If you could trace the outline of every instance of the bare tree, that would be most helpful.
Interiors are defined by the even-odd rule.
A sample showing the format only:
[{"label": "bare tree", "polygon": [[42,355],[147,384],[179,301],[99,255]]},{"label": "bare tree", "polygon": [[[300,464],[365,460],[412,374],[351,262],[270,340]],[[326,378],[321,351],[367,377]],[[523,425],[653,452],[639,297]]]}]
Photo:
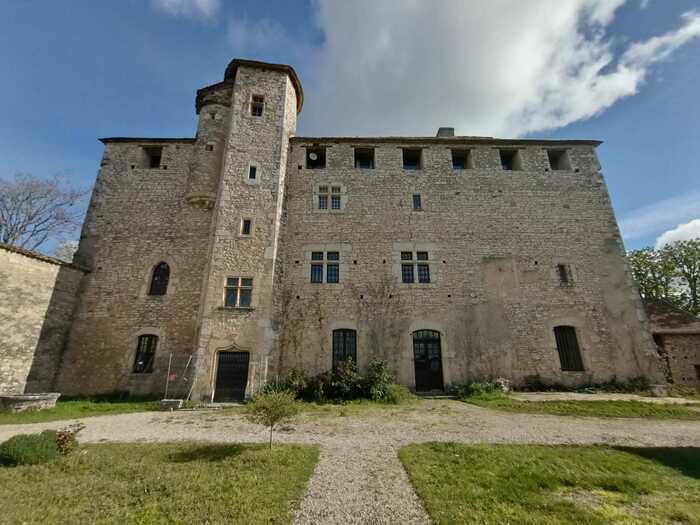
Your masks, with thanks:
[{"label": "bare tree", "polygon": [[42,179],[29,174],[17,174],[11,179],[0,178],[0,242],[28,249],[36,249],[49,239],[71,233],[79,226],[83,214],[80,204],[89,191],[73,187],[60,175],[55,175],[49,179]]},{"label": "bare tree", "polygon": [[78,241],[72,240],[65,240],[60,242],[59,242],[53,252],[53,256],[58,259],[69,263],[73,261],[73,257],[78,247]]}]

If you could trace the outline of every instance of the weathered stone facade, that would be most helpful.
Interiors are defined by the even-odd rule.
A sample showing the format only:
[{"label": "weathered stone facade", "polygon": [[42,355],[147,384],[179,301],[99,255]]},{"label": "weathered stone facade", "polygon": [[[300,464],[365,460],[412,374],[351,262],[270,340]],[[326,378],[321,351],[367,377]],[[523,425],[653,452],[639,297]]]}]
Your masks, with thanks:
[{"label": "weathered stone facade", "polygon": [[3,334],[0,340],[0,393],[46,392],[51,390],[70,328],[79,288],[84,271],[77,267],[55,259],[5,245],[0,245],[0,324]]},{"label": "weathered stone facade", "polygon": [[[657,382],[662,377],[654,345],[646,330],[643,308],[625,262],[622,243],[592,141],[509,140],[475,137],[306,138],[293,136],[304,93],[291,67],[235,59],[226,70],[224,81],[198,91],[196,105],[199,121],[195,139],[108,138],[75,261],[88,270],[57,386],[65,394],[126,390],[138,393],[162,393],[170,363],[173,390],[212,399],[241,373],[246,395],[271,376],[298,368],[314,374],[332,368],[333,330],[352,330],[360,370],[376,355],[391,363],[401,383],[416,387],[414,334],[430,330],[434,365],[442,367],[440,386],[488,376],[504,376],[519,384],[529,377],[569,384],[646,376]],[[553,330],[558,326],[574,327],[583,366],[563,371]],[[137,349],[141,335],[158,336],[152,370],[134,373]],[[165,295],[148,295],[153,269],[160,261],[169,264],[170,278]],[[431,282],[403,283],[402,268],[410,251],[414,269]],[[421,150],[419,169],[403,169],[403,147]],[[355,149],[373,152],[371,167],[355,167]],[[452,149],[469,150],[463,169],[453,169]],[[319,253],[322,257],[321,284],[309,278]],[[500,150],[513,157],[513,170],[504,170]],[[312,168],[309,154],[315,150],[326,165]],[[565,163],[552,168],[550,152],[565,155]],[[328,264],[337,268],[338,283],[327,282]],[[327,192],[327,210],[318,204]],[[414,195],[420,195],[420,206],[414,210]],[[559,265],[568,270],[564,283]],[[252,281],[251,302],[245,298]]]},{"label": "weathered stone facade", "polygon": [[671,383],[700,389],[700,319],[662,300],[645,300],[644,305],[648,316],[650,328],[662,359],[667,380]]}]

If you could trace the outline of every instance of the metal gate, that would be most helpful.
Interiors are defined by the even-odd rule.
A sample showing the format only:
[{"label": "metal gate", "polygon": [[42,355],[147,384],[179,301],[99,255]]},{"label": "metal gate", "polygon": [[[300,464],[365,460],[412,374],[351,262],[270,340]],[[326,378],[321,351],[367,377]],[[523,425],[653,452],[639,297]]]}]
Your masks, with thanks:
[{"label": "metal gate", "polygon": [[425,392],[437,390],[444,390],[441,354],[441,348],[440,333],[432,330],[420,330],[413,333],[413,341],[415,372],[416,392]]},{"label": "metal gate", "polygon": [[215,402],[238,401],[244,400],[246,387],[248,379],[248,375],[250,355],[249,352],[219,352],[218,357],[218,362],[214,400]]}]

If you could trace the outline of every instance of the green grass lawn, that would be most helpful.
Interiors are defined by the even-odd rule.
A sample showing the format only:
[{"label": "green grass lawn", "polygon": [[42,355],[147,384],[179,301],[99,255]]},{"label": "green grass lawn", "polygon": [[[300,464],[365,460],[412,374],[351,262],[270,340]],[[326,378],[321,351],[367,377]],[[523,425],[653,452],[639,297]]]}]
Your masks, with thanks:
[{"label": "green grass lawn", "polygon": [[86,417],[158,410],[158,401],[103,401],[81,400],[59,400],[55,408],[43,410],[17,413],[0,412],[0,424],[12,424],[35,423],[80,418]]},{"label": "green grass lawn", "polygon": [[[603,401],[597,400],[545,401],[520,401],[504,395],[487,395],[467,397],[462,400],[478,406],[512,412],[574,416],[616,417],[623,418],[646,418],[669,419],[700,420],[700,410],[694,410],[684,405],[648,403],[639,401]],[[700,408],[700,404],[695,404],[695,408]]]},{"label": "green grass lawn", "polygon": [[449,524],[592,524],[700,524],[700,448],[616,448],[585,446],[501,445],[468,445],[449,443],[412,444],[400,450],[399,455],[419,495],[436,525]]},{"label": "green grass lawn", "polygon": [[188,443],[184,444],[106,444],[83,446],[73,454],[46,465],[0,468],[0,484],[2,495],[0,522],[11,524],[29,523],[56,524],[94,523],[107,524],[186,524],[215,523],[276,524],[291,523],[291,511],[297,507],[318,458],[318,448],[277,444],[271,451],[264,445],[235,445]]}]

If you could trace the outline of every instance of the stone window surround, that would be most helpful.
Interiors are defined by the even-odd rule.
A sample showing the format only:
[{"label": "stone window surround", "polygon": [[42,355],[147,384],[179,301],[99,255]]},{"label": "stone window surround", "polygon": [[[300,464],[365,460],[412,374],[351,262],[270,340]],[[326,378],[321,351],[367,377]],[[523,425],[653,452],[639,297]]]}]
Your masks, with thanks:
[{"label": "stone window surround", "polygon": [[[583,316],[573,315],[551,318],[545,323],[544,328],[547,331],[546,336],[543,340],[548,351],[549,361],[552,366],[552,370],[555,374],[563,374],[567,376],[579,376],[589,374],[592,369],[591,360],[588,349],[594,348],[591,340],[589,340],[589,331],[586,329],[588,325]],[[558,326],[572,326],[575,330],[583,367],[583,371],[567,371],[561,370],[561,367],[554,330]]]},{"label": "stone window surround", "polygon": [[[254,118],[263,118],[266,114],[268,108],[267,99],[264,94],[254,93],[250,93],[248,100],[248,107],[247,116]],[[262,109],[260,115],[253,115],[253,97],[262,97]]]},{"label": "stone window surround", "polygon": [[[449,343],[445,328],[441,323],[425,318],[427,319],[418,319],[412,321],[406,334],[406,342],[404,346],[407,357],[411,364],[412,372],[414,373],[414,361],[413,336],[414,332],[421,330],[432,330],[440,333],[440,340],[443,376],[443,384],[446,388],[451,382],[450,374],[451,370],[447,364],[450,359],[456,357],[449,347]],[[415,389],[415,375],[413,378],[413,386]]]},{"label": "stone window surround", "polygon": [[[162,351],[165,339],[164,338],[161,329],[156,327],[144,327],[140,329],[129,338],[130,347],[126,355],[128,356],[128,360],[127,364],[129,372],[129,376],[132,378],[142,378],[147,379],[152,377],[160,371],[158,365],[158,356]],[[154,335],[158,337],[154,357],[152,373],[137,373],[133,372],[134,364],[138,347],[139,337],[143,335]]]},{"label": "stone window surround", "polygon": [[[578,276],[576,266],[571,263],[569,258],[555,258],[552,266],[550,270],[550,277],[557,287],[566,289],[575,287],[578,281]],[[570,279],[568,283],[562,283],[560,277],[558,269],[559,264],[567,267],[569,278]]]},{"label": "stone window surround", "polygon": [[[239,274],[236,275],[228,274],[221,278],[221,301],[219,310],[245,311],[254,310],[257,296],[256,295],[255,276],[251,273]],[[237,306],[226,306],[226,298],[227,284],[229,278],[235,278],[239,279],[238,290],[242,287],[241,283],[243,279],[252,279],[250,306],[241,306],[238,304],[240,299],[240,291],[237,295]]]},{"label": "stone window surround", "polygon": [[[439,250],[437,245],[433,243],[407,242],[394,242],[392,249],[392,273],[398,286],[404,288],[408,287],[429,288],[435,287],[439,276],[439,264],[437,264],[439,259],[436,254]],[[414,283],[404,283],[402,279],[402,265],[407,262],[401,260],[401,252],[406,252],[411,251],[414,255],[412,262],[416,266],[415,252],[424,251],[428,253],[428,258],[427,262],[429,266],[430,276],[430,283],[419,283],[416,273]]]},{"label": "stone window surround", "polygon": [[[161,254],[156,256],[152,256],[143,262],[144,269],[142,271],[143,279],[142,284],[139,290],[139,297],[153,301],[163,301],[172,296],[176,290],[179,280],[179,274],[177,264],[172,260],[171,256],[165,254]],[[150,286],[154,269],[161,262],[167,263],[170,269],[169,280],[165,295],[149,295]]]},{"label": "stone window surround", "polygon": [[[321,244],[307,245],[303,246],[303,257],[304,263],[302,268],[303,272],[302,282],[309,286],[315,287],[326,286],[336,287],[340,284],[347,278],[352,258],[352,249],[351,245],[346,243],[334,244]],[[332,263],[337,262],[339,269],[339,279],[338,283],[326,283],[326,266],[327,262],[326,257],[327,252],[339,252],[339,261],[331,261]],[[324,252],[323,269],[323,278],[321,283],[310,283],[311,267],[312,263],[321,263],[321,261],[312,261],[312,252]]]},{"label": "stone window surround", "polygon": [[[345,184],[337,182],[323,182],[314,184],[312,195],[313,200],[312,203],[312,208],[315,213],[343,213],[346,207],[348,198],[347,187]],[[319,208],[319,196],[320,194],[319,189],[322,185],[328,188],[328,192],[323,194],[328,196],[327,208],[323,209]],[[340,195],[340,209],[332,209],[331,202],[331,195]],[[331,187],[340,187],[340,193],[332,193]]]},{"label": "stone window surround", "polygon": [[[242,216],[240,220],[238,233],[238,237],[244,239],[249,239],[253,237],[255,229],[255,221],[253,217],[245,215],[247,216]],[[250,234],[243,234],[243,225],[245,220],[250,221]]]},{"label": "stone window surround", "polygon": [[[250,185],[259,185],[260,183],[262,172],[261,168],[260,163],[254,161],[250,161],[246,166],[243,176],[244,182]],[[256,178],[251,180],[249,176],[251,166],[256,168]]]}]

